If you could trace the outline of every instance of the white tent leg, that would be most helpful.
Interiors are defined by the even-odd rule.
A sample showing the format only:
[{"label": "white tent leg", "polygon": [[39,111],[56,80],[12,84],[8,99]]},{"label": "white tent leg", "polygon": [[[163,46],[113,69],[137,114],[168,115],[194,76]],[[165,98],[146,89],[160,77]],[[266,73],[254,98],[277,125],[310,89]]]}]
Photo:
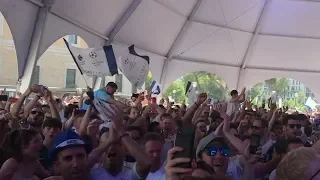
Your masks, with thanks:
[{"label": "white tent leg", "polygon": [[38,56],[38,51],[41,44],[43,33],[45,29],[48,15],[54,1],[55,0],[44,0],[44,7],[39,8],[37,17],[34,29],[32,36],[32,38],[29,49],[29,53],[27,58],[26,61],[26,65],[24,69],[23,75],[20,79],[21,84],[20,85],[20,92],[25,92],[30,85],[31,80],[34,68],[36,64],[39,57]]},{"label": "white tent leg", "polygon": [[160,84],[164,87],[165,82],[167,74],[167,68],[172,58],[174,58],[176,52],[178,47],[181,42],[187,31],[190,27],[196,14],[200,7],[203,1],[204,0],[198,0],[195,4],[192,10],[183,26],[170,49],[166,56],[167,57],[164,62],[161,74],[160,80]]},{"label": "white tent leg", "polygon": [[243,88],[241,87],[240,86],[240,81],[243,81],[242,76],[243,71],[246,67],[247,63],[249,59],[249,55],[250,55],[254,45],[255,45],[256,40],[259,34],[261,25],[262,19],[265,15],[266,11],[267,13],[266,8],[267,6],[270,1],[271,0],[265,0],[263,7],[260,13],[260,15],[256,24],[254,32],[251,38],[249,43],[245,54],[241,62],[239,69],[240,69],[239,72],[238,78],[237,89]]}]

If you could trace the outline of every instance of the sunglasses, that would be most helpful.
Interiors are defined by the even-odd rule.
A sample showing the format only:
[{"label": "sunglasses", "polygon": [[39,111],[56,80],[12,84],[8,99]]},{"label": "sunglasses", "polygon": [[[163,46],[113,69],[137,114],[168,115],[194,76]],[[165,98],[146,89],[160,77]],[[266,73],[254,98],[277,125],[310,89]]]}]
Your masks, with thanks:
[{"label": "sunglasses", "polygon": [[43,112],[39,111],[31,111],[30,113],[34,115],[36,114],[43,115]]},{"label": "sunglasses", "polygon": [[230,149],[228,148],[222,148],[210,147],[208,148],[207,148],[203,151],[208,152],[206,153],[210,156],[216,156],[217,152],[220,152],[222,156],[226,156],[225,157],[229,156],[230,152]]},{"label": "sunglasses", "polygon": [[252,129],[257,130],[259,130],[261,128],[257,126],[252,126]]},{"label": "sunglasses", "polygon": [[301,124],[289,124],[288,126],[292,129],[295,127],[298,129],[302,128],[301,127]]}]

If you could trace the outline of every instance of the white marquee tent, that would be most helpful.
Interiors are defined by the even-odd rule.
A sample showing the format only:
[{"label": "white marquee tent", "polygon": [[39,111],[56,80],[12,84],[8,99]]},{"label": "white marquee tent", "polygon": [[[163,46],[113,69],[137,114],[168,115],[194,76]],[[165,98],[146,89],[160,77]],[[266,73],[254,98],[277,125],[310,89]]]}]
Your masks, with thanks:
[{"label": "white marquee tent", "polygon": [[[24,90],[29,84],[32,72],[37,60],[53,42],[67,34],[75,34],[83,38],[90,47],[94,47],[112,43],[115,48],[121,48],[128,45],[135,44],[141,54],[149,55],[151,59],[151,69],[154,79],[158,81],[166,88],[175,80],[186,73],[197,71],[207,71],[217,74],[225,80],[230,89],[250,87],[264,80],[276,77],[286,77],[298,80],[305,84],[314,93],[316,97],[320,98],[320,89],[317,81],[320,77],[320,9],[320,2],[314,0],[157,0],[34,0],[0,0],[0,10],[9,24],[15,44],[17,54],[19,75]],[[98,77],[97,84],[102,81]]]}]

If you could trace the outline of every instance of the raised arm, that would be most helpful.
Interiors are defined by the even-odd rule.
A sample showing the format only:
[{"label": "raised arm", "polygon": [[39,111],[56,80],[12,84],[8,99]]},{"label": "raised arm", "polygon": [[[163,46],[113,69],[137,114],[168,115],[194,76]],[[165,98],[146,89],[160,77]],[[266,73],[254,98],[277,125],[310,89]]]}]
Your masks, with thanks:
[{"label": "raised arm", "polygon": [[44,97],[46,100],[50,108],[51,112],[51,114],[52,118],[53,118],[57,119],[61,121],[61,118],[59,112],[57,108],[57,102],[53,99],[52,92],[47,89],[45,92],[45,97]]},{"label": "raised arm", "polygon": [[80,124],[79,133],[80,136],[83,136],[87,134],[87,128],[90,122],[90,117],[92,110],[92,105],[89,105]]},{"label": "raised arm", "polygon": [[207,98],[207,94],[206,93],[202,93],[198,96],[197,101],[197,102],[193,104],[190,108],[187,109],[187,111],[184,116],[182,120],[185,125],[192,125],[192,120],[195,113],[200,106]]},{"label": "raised arm", "polygon": [[12,115],[17,118],[22,107],[25,100],[32,92],[31,93],[31,88],[28,88],[20,97],[16,103],[14,105],[11,112]]},{"label": "raised arm", "polygon": [[122,115],[121,111],[116,108],[117,107],[112,106],[111,108],[114,113],[113,119],[112,122],[112,126],[119,136],[123,145],[126,147],[129,152],[136,160],[136,171],[140,178],[144,179],[148,174],[151,166],[151,161],[143,148],[125,132],[123,125]]},{"label": "raised arm", "polygon": [[223,131],[225,136],[236,149],[242,154],[243,154],[246,148],[247,144],[242,141],[238,138],[233,135],[234,134],[230,133],[229,129],[230,123],[229,117],[225,114],[221,114],[221,116],[224,120]]},{"label": "raised arm", "polygon": [[27,104],[25,106],[23,110],[24,112],[24,116],[27,117],[28,117],[28,116],[30,112],[37,104],[40,98],[40,96],[36,95],[38,96],[36,96]]}]

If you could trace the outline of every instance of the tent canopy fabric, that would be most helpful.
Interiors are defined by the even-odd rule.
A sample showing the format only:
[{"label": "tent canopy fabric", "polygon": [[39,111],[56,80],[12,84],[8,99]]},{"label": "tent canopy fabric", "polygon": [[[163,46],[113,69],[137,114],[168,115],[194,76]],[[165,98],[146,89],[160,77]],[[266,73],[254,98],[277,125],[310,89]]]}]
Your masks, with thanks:
[{"label": "tent canopy fabric", "polygon": [[139,49],[138,53],[150,56],[151,62],[150,67],[154,80],[159,81],[165,89],[175,80],[184,74],[197,71],[206,71],[214,73],[223,78],[230,89],[240,89],[245,86],[250,87],[260,82],[271,78],[280,77],[292,78],[301,81],[314,93],[316,97],[320,98],[320,89],[315,82],[320,78],[320,50],[320,20],[320,3],[315,0],[89,0],[0,0],[0,10],[9,24],[15,44],[17,54],[19,75],[22,81],[22,86],[29,86],[32,72],[37,60],[53,42],[66,35],[73,34],[77,35],[84,39],[90,47],[101,46],[105,44],[113,44],[114,48],[120,48],[133,44]]}]

